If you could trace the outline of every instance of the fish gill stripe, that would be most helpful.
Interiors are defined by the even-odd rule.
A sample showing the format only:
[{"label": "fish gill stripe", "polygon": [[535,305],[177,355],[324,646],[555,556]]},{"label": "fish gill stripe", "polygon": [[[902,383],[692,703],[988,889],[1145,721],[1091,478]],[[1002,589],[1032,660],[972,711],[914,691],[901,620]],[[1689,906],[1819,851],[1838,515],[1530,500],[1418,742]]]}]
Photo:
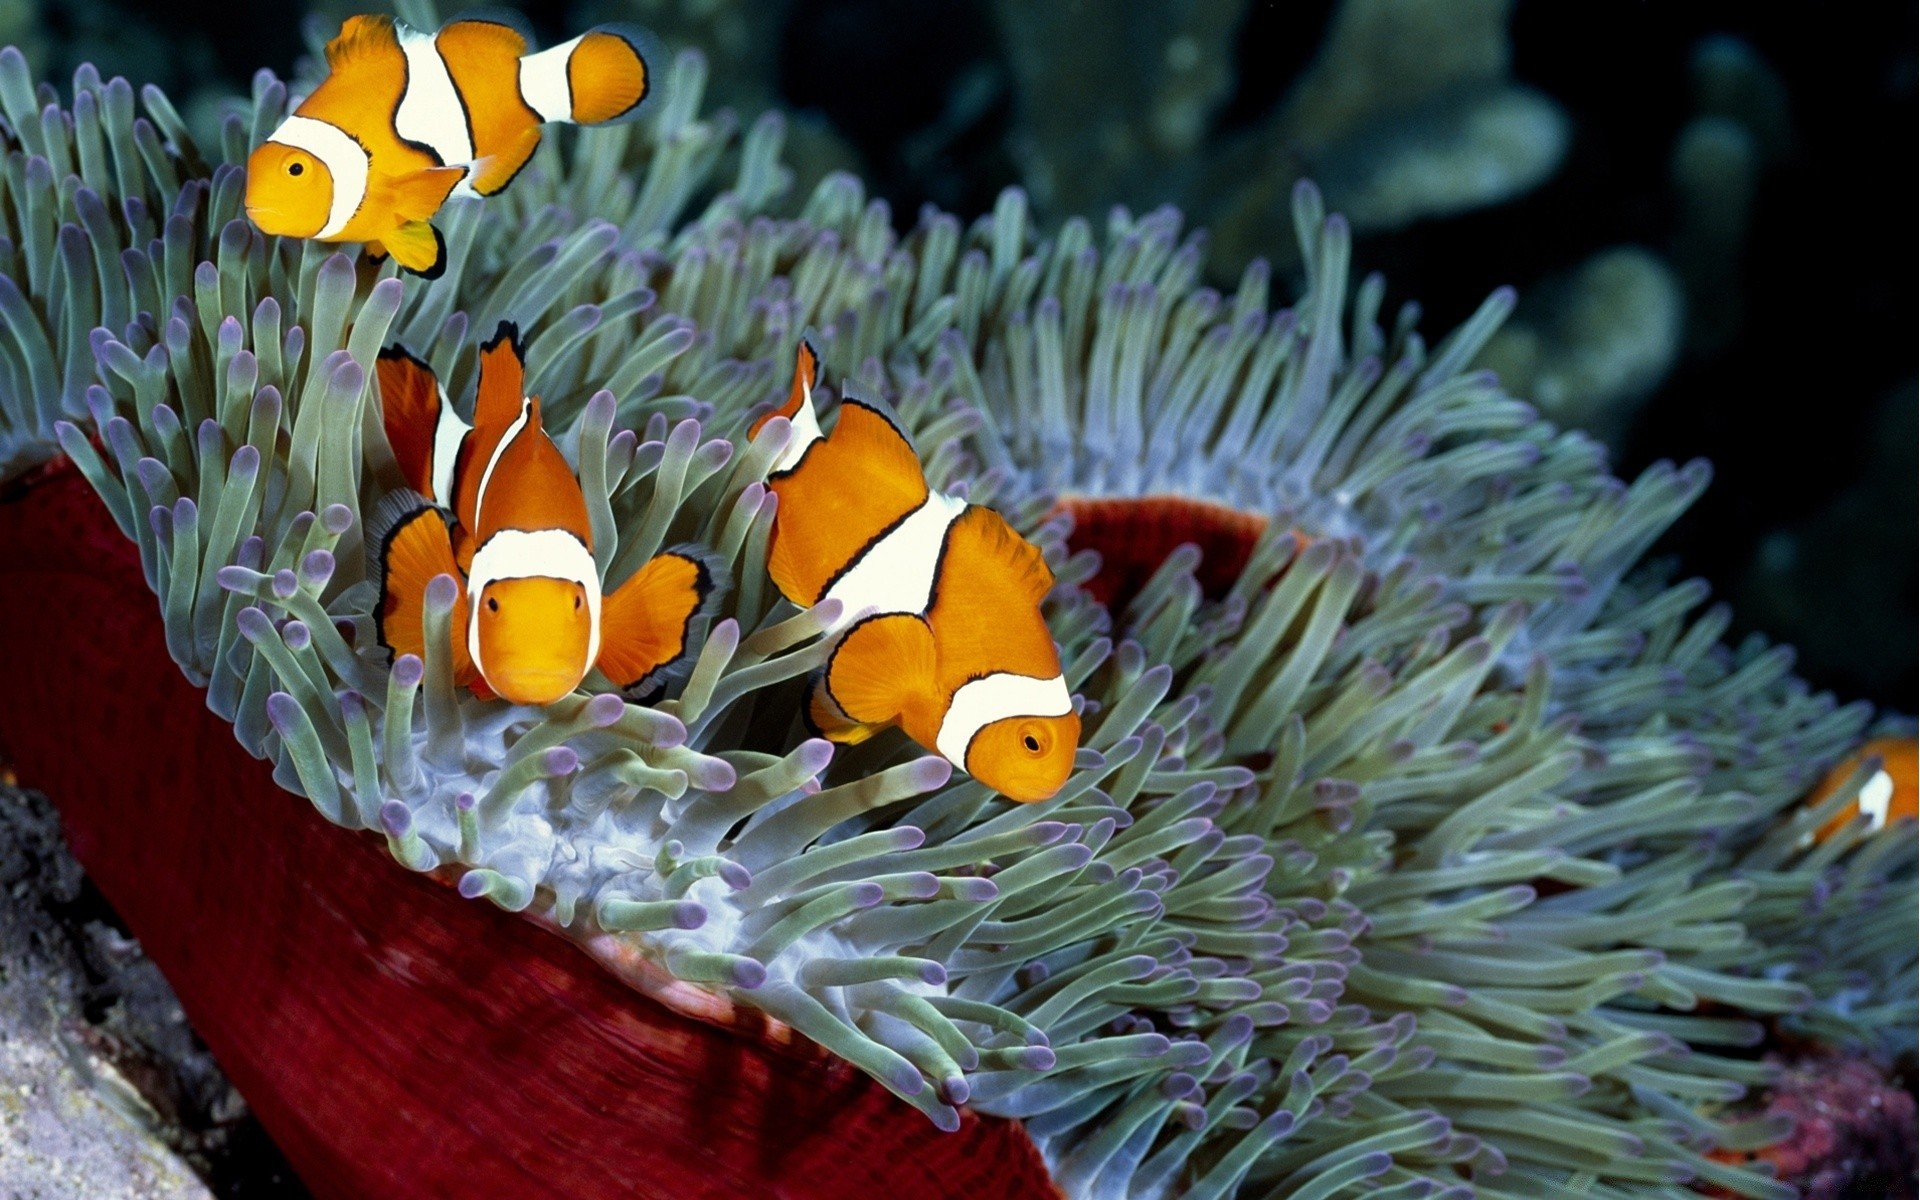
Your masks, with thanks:
[{"label": "fish gill stripe", "polygon": [[469,569],[468,590],[470,598],[469,655],[476,664],[482,664],[479,636],[482,598],[486,588],[499,580],[523,578],[551,578],[580,584],[586,595],[590,619],[587,661],[590,665],[598,660],[602,598],[598,571],[591,553],[579,537],[562,529],[531,530],[503,529],[494,533],[476,550]]},{"label": "fish gill stripe", "polygon": [[394,128],[400,138],[430,150],[443,166],[467,164],[475,158],[470,120],[466,106],[438,48],[436,34],[398,26],[398,42],[405,56],[407,76],[394,116]]},{"label": "fish gill stripe", "polygon": [[327,167],[333,183],[328,222],[314,237],[321,240],[335,239],[358,212],[366,196],[370,160],[367,150],[348,133],[331,123],[316,118],[293,115],[285,119],[268,140],[310,153]]},{"label": "fish gill stripe", "polygon": [[966,509],[966,502],[930,490],[926,500],[868,543],[827,584],[822,597],[842,600],[843,610],[835,630],[863,616],[892,613],[925,614],[945,548],[948,529]]},{"label": "fish gill stripe", "polygon": [[470,429],[454,410],[442,385],[439,389],[439,406],[432,451],[431,475],[434,492],[433,499],[437,504],[450,508],[454,505],[454,476],[461,447]]},{"label": "fish gill stripe", "polygon": [[545,50],[521,57],[519,65],[519,89],[523,99],[539,116],[542,122],[571,121],[573,109],[572,91],[568,75],[568,67],[572,53],[582,39],[582,35]]},{"label": "fish gill stripe", "polygon": [[956,691],[943,717],[936,741],[936,748],[945,758],[966,770],[966,758],[975,737],[990,723],[1014,717],[1061,717],[1072,711],[1071,697],[1061,674],[1044,679],[1005,672],[999,672],[969,681]]},{"label": "fish gill stripe", "polygon": [[531,401],[523,397],[521,411],[498,440],[483,471],[479,486],[476,492],[474,517],[477,525],[482,524],[487,490],[494,471],[505,451],[518,435],[526,429],[531,415]]}]

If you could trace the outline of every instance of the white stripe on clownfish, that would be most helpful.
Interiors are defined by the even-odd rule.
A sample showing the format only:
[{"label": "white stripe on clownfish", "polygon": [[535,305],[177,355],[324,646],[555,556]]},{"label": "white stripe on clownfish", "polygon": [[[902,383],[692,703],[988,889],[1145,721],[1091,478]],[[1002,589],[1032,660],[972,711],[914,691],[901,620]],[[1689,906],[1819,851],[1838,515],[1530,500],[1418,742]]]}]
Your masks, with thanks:
[{"label": "white stripe on clownfish", "polygon": [[803,384],[804,396],[802,403],[790,420],[791,429],[789,440],[772,466],[770,473],[777,474],[791,470],[797,465],[811,446],[822,439],[823,435],[813,403],[811,384]]},{"label": "white stripe on clownfish", "polygon": [[[437,44],[437,34],[423,32],[395,22],[395,32],[407,65],[406,83],[394,116],[395,131],[400,138],[432,150],[442,165],[464,165],[473,161],[475,154],[468,111]],[[469,181],[465,177],[454,192],[473,193]]]},{"label": "white stripe on clownfish", "polygon": [[940,568],[947,530],[968,508],[965,501],[930,490],[926,501],[852,559],[822,597],[841,600],[843,608],[831,632],[837,632],[868,616],[895,613],[924,614],[930,604],[933,585]]},{"label": "white stripe on clownfish", "polygon": [[589,639],[586,658],[588,664],[598,661],[602,596],[599,575],[592,554],[578,537],[562,529],[533,530],[503,529],[494,533],[476,550],[469,568],[467,588],[471,598],[468,639],[470,657],[485,670],[480,647],[481,599],[488,585],[500,580],[523,578],[551,578],[580,584],[586,596],[589,615]]},{"label": "white stripe on clownfish", "polygon": [[471,429],[455,412],[443,386],[437,385],[439,392],[439,413],[434,435],[432,466],[433,499],[436,504],[451,509],[455,504],[454,475],[462,442]]},{"label": "white stripe on clownfish", "polygon": [[488,487],[497,466],[506,450],[512,443],[528,426],[532,411],[532,401],[523,397],[520,412],[498,440],[482,474],[475,498],[474,516],[477,525],[484,521],[485,501]]},{"label": "white stripe on clownfish", "polygon": [[571,121],[573,113],[573,97],[568,71],[571,56],[584,34],[547,49],[521,57],[518,86],[523,99],[545,122]]},{"label": "white stripe on clownfish", "polygon": [[267,140],[308,152],[325,165],[331,177],[332,191],[327,224],[314,236],[322,240],[336,236],[357,213],[366,196],[370,162],[368,153],[357,140],[333,124],[314,118],[293,115],[286,118]]},{"label": "white stripe on clownfish", "polygon": [[970,745],[981,729],[997,721],[1019,717],[1045,718],[1063,716],[1072,711],[1071,697],[1061,675],[1043,679],[1003,671],[967,682],[955,692],[942,719],[935,748],[950,761],[965,768]]}]

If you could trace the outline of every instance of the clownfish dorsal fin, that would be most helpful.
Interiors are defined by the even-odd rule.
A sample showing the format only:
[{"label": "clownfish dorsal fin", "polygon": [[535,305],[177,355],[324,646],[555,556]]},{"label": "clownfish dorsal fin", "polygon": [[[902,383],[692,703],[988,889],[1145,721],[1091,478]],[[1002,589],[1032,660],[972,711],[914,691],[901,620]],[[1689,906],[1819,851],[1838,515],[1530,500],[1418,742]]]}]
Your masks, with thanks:
[{"label": "clownfish dorsal fin", "polygon": [[925,503],[930,493],[919,460],[905,436],[883,412],[860,401],[847,398],[842,404],[831,435],[811,447],[795,467],[772,478],[781,508],[769,556],[769,575],[787,598],[806,606],[816,602],[828,584],[886,529]]},{"label": "clownfish dorsal fin", "polygon": [[339,32],[325,47],[325,55],[330,70],[338,71],[371,52],[397,45],[396,22],[390,15],[360,14],[346,17]]},{"label": "clownfish dorsal fin", "polygon": [[818,356],[809,339],[802,338],[796,353],[795,370],[788,397],[784,404],[754,421],[749,430],[749,438],[755,437],[768,421],[777,416],[793,421],[802,407],[811,403],[811,394],[817,383],[819,364]]},{"label": "clownfish dorsal fin", "polygon": [[474,415],[474,427],[497,434],[520,417],[525,399],[525,371],[520,329],[514,322],[501,321],[492,337],[481,346],[478,390]]},{"label": "clownfish dorsal fin", "polygon": [[967,569],[1004,581],[1008,592],[1031,604],[1039,604],[1053,588],[1055,579],[1038,546],[1025,539],[996,512],[990,509],[972,506],[955,523],[950,536],[950,547],[968,552]]},{"label": "clownfish dorsal fin", "polygon": [[434,476],[435,439],[442,418],[443,400],[438,381],[430,366],[397,343],[380,351],[375,364],[383,424],[388,440],[408,485],[423,496],[437,497]]},{"label": "clownfish dorsal fin", "polygon": [[494,58],[517,58],[527,53],[531,45],[531,35],[524,16],[510,9],[491,8],[468,11],[442,26],[437,35],[443,50],[458,53],[486,49],[494,51]]},{"label": "clownfish dorsal fin", "polygon": [[533,125],[512,136],[511,140],[502,144],[490,154],[476,159],[469,167],[471,185],[475,193],[483,197],[499,194],[517,176],[537,149],[542,137],[541,126]]},{"label": "clownfish dorsal fin", "polygon": [[721,588],[723,571],[714,555],[691,546],[676,546],[653,558],[604,598],[600,619],[600,652],[595,667],[624,691],[660,683],[665,673],[680,663],[687,653],[694,619],[708,613]]},{"label": "clownfish dorsal fin", "polygon": [[[828,663],[824,683],[833,702],[848,719],[860,725],[916,724],[911,708],[935,694],[936,653],[932,629],[919,615],[894,613],[869,617],[854,626],[836,647]],[[835,734],[822,728],[830,738]]]},{"label": "clownfish dorsal fin", "polygon": [[889,491],[924,497],[928,490],[922,465],[910,440],[890,415],[877,406],[850,397],[843,399],[830,441],[860,456],[864,475],[876,477],[875,483]]}]

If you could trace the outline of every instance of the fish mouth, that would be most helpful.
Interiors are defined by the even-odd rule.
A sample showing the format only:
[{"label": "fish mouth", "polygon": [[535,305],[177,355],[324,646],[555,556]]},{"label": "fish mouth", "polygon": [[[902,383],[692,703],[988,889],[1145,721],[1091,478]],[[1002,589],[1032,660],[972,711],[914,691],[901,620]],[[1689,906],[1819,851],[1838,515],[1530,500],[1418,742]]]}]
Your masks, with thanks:
[{"label": "fish mouth", "polygon": [[243,206],[249,220],[264,232],[272,234],[283,235],[289,232],[287,219],[281,210],[268,206],[247,203]]},{"label": "fish mouth", "polygon": [[517,671],[506,674],[497,681],[489,679],[488,683],[499,696],[514,703],[539,706],[551,704],[571,693],[579,684],[581,677],[564,671]]}]

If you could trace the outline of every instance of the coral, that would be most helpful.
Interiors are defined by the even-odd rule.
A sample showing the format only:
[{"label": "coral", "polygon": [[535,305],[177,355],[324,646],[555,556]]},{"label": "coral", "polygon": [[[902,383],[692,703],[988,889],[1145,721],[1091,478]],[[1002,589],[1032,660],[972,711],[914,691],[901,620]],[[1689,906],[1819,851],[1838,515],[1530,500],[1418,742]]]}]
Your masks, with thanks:
[{"label": "coral", "polygon": [[[1347,0],[1337,6],[1320,48],[1280,101],[1252,122],[1228,118],[1238,87],[1260,90],[1274,71],[1266,54],[1236,67],[1238,43],[1271,40],[1249,31],[1258,7],[1241,0],[1145,6],[1110,0],[1061,7],[1000,0],[982,7],[992,29],[970,30],[970,14],[941,14],[950,27],[997,36],[997,54],[964,70],[927,124],[912,132],[897,152],[921,174],[943,170],[942,153],[1010,111],[1006,153],[1038,212],[1048,221],[1118,203],[1143,207],[1172,201],[1211,226],[1231,263],[1259,254],[1290,257],[1288,195],[1296,180],[1311,175],[1361,232],[1379,232],[1497,204],[1532,190],[1555,172],[1572,132],[1557,103],[1510,78],[1509,0],[1438,6],[1394,0]],[[753,110],[781,102],[780,76],[813,70],[812,64],[782,66],[796,44],[831,45],[835,34],[892,13],[886,5],[798,6],[784,0],[739,4],[716,0],[640,0],[635,14],[672,42],[700,47],[713,58],[717,102]],[[846,166],[849,151],[809,114],[797,124],[805,137],[792,156],[810,183],[819,164]],[[579,6],[582,20],[604,19],[615,7],[591,2]],[[794,25],[824,20],[826,28],[795,30]],[[1286,26],[1293,41],[1315,31]],[[1307,57],[1290,45],[1286,57]]]},{"label": "coral", "polygon": [[1897,1195],[1916,1189],[1915,1101],[1912,1093],[1891,1085],[1871,1063],[1826,1053],[1787,1061],[1779,1079],[1769,1090],[1765,1110],[1767,1117],[1792,1123],[1792,1135],[1756,1155],[1776,1168],[1780,1178],[1796,1186],[1805,1200],[1840,1200],[1846,1196]]},{"label": "coral", "polygon": [[[1556,429],[1470,364],[1514,303],[1504,292],[1431,348],[1372,276],[1350,289],[1349,228],[1309,186],[1292,193],[1306,292],[1276,311],[1263,262],[1226,295],[1199,286],[1202,243],[1170,208],[1039,234],[1018,191],[972,225],[932,211],[904,238],[846,175],[787,205],[779,119],[699,118],[704,62],[683,54],[652,121],[548,141],[508,193],[444,210],[451,269],[427,283],[253,230],[239,214],[244,153],[285,111],[286,87],[264,72],[216,151],[197,149],[164,95],[79,71],[68,106],[0,51],[7,157],[0,217],[0,464],[68,454],[139,549],[175,662],[249,750],[332,823],[382,836],[394,859],[570,936],[616,971],[666,970],[689,1008],[716,994],[766,1012],[866,1071],[945,1128],[962,1105],[1022,1120],[1072,1195],[1508,1195],[1685,1196],[1694,1177],[1762,1198],[1789,1191],[1705,1154],[1766,1144],[1781,1127],[1716,1114],[1776,1069],[1745,1055],[1760,1016],[1793,1012],[1876,1046],[1912,1011],[1856,1005],[1850,988],[1913,993],[1911,827],[1797,846],[1797,833],[1853,794],[1796,816],[1806,786],[1856,742],[1869,714],[1807,693],[1782,649],[1720,646],[1726,614],[1635,564],[1707,482],[1698,464],[1615,481],[1590,438]],[[743,438],[809,326],[837,390],[889,402],[925,453],[930,483],[997,506],[1044,549],[1059,582],[1045,609],[1088,729],[1072,780],[1053,801],[1013,807],[893,735],[848,749],[805,737],[796,712],[831,612],[780,603],[764,572],[777,427]],[[541,711],[476,701],[452,688],[444,646],[452,596],[429,596],[429,655],[386,664],[374,645],[363,512],[398,480],[368,385],[376,350],[399,339],[429,358],[455,397],[472,390],[469,339],[504,318],[528,331],[529,384],[581,476],[610,586],[673,540],[712,545],[737,579],[684,679],[651,703],[577,695]],[[1099,570],[1056,501],[1183,495],[1269,518],[1223,594],[1201,587],[1197,552],[1175,551],[1115,614],[1082,587]],[[1846,964],[1805,962],[1840,927],[1864,949]]]},{"label": "coral", "polygon": [[177,1002],[151,961],[83,904],[83,873],[63,844],[59,819],[43,796],[17,790],[0,778],[0,1012],[0,1172],[16,1195],[82,1194],[107,1200],[140,1197],[205,1200],[211,1196],[179,1153],[184,1152],[204,1168],[208,1157],[223,1157],[245,1106],[189,1030]]}]

